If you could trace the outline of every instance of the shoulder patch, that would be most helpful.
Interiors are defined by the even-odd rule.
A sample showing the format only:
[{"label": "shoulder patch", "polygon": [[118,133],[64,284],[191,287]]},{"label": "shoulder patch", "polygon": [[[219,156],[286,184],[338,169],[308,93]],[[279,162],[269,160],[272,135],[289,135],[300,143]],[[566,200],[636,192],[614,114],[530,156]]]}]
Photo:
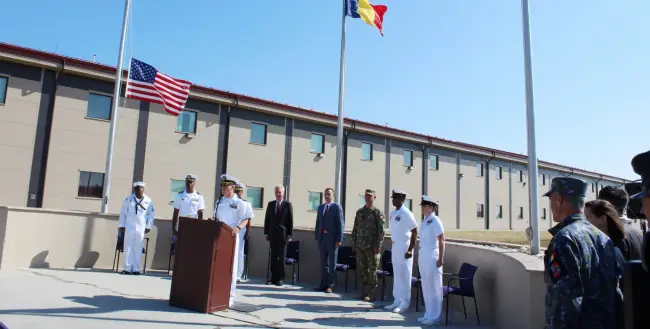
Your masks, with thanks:
[{"label": "shoulder patch", "polygon": [[201,195],[201,193],[197,191],[196,193],[199,195]]}]

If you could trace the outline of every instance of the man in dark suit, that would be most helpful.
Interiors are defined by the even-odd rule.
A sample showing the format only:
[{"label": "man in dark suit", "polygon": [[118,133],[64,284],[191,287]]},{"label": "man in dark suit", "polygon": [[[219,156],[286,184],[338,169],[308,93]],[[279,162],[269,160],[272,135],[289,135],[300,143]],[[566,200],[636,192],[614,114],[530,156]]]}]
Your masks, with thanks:
[{"label": "man in dark suit", "polygon": [[275,187],[275,194],[276,200],[269,202],[267,206],[264,225],[264,234],[265,238],[269,243],[271,251],[270,268],[271,266],[271,280],[267,283],[272,283],[278,286],[282,286],[285,275],[285,255],[287,242],[291,240],[293,225],[293,211],[292,204],[288,201],[283,200],[285,189],[281,184]]},{"label": "man in dark suit", "polygon": [[325,204],[320,205],[318,208],[315,230],[315,238],[318,242],[320,254],[321,272],[321,282],[319,287],[314,290],[321,291],[331,294],[334,283],[336,273],[335,271],[338,249],[343,241],[344,223],[343,211],[340,205],[332,201],[334,193],[333,189],[327,188],[324,192]]}]

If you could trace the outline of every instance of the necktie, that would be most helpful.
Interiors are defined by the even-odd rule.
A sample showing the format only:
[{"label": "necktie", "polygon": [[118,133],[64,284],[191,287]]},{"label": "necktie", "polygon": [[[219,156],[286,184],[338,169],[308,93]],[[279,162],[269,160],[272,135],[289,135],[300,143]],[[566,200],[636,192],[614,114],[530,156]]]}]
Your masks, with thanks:
[{"label": "necktie", "polygon": [[325,233],[324,224],[324,219],[326,215],[328,210],[329,205],[328,203],[325,207],[323,215],[323,218],[321,222],[321,233]]},{"label": "necktie", "polygon": [[276,210],[275,215],[278,216],[279,214],[280,207],[281,203],[278,201],[276,201]]}]

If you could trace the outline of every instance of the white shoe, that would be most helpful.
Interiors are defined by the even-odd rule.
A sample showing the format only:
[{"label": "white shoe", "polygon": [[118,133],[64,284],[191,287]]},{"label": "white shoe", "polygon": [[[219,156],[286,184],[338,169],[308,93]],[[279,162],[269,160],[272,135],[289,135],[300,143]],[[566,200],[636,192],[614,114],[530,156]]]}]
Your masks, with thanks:
[{"label": "white shoe", "polygon": [[426,319],[420,322],[424,325],[439,325],[442,323],[439,321],[430,319]]},{"label": "white shoe", "polygon": [[427,320],[427,318],[425,317],[420,317],[422,318],[418,318],[417,321],[420,322]]},{"label": "white shoe", "polygon": [[393,309],[393,312],[396,313],[403,313],[407,311],[409,307],[409,305],[405,304],[400,304],[397,308]]},{"label": "white shoe", "polygon": [[384,309],[392,311],[399,306],[399,303],[398,302],[394,302],[394,303],[384,307]]}]

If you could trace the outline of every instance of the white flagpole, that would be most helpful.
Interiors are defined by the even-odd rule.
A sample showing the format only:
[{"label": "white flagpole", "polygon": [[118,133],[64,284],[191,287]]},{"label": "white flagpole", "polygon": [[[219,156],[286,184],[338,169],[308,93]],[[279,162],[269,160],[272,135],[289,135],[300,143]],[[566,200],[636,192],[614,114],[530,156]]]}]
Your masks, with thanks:
[{"label": "white flagpole", "polygon": [[112,106],[112,112],[107,156],[104,180],[104,186],[102,202],[101,213],[107,213],[110,190],[111,174],[113,154],[116,126],[118,118],[119,101],[121,86],[122,74],[123,56],[126,34],[129,8],[130,4],[130,0],[125,0],[125,5],[122,30],[119,51],[114,90]]},{"label": "white flagpole", "polygon": [[528,154],[529,190],[530,224],[531,233],[530,250],[530,254],[535,255],[539,254],[540,250],[540,240],[538,206],[539,199],[538,192],[538,168],[536,152],[535,129],[534,103],[532,73],[531,45],[530,38],[529,7],[528,0],[521,0],[522,12],[523,42],[525,73],[525,91],[526,101],[527,123]]},{"label": "white flagpole", "polygon": [[346,0],[342,0],[343,5],[341,29],[341,43],[340,66],[339,91],[338,108],[337,139],[336,167],[335,178],[335,202],[340,205],[341,203],[341,191],[342,165],[343,143],[343,129],[344,121],[343,112],[344,100],[345,78],[345,55],[346,33]]}]

